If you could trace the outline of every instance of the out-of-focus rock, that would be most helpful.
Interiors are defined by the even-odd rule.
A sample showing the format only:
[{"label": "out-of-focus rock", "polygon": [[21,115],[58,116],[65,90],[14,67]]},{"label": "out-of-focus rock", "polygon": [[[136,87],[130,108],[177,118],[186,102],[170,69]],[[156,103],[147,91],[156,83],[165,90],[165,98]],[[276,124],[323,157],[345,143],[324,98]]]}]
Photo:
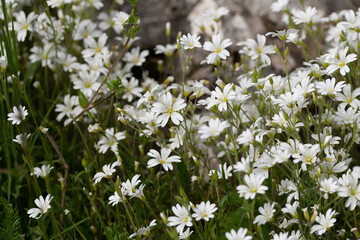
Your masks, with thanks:
[{"label": "out-of-focus rock", "polygon": [[[142,24],[140,35],[142,39],[140,43],[144,48],[166,43],[165,30],[165,22],[171,22],[173,35],[171,40],[175,41],[176,34],[180,31],[186,33],[191,31],[191,23],[207,9],[212,8],[216,9],[222,6],[227,7],[230,11],[229,15],[222,18],[222,30],[225,36],[229,37],[235,42],[246,40],[248,38],[253,38],[259,33],[263,34],[268,31],[278,30],[284,28],[285,26],[281,19],[281,13],[275,13],[271,11],[270,7],[275,0],[143,0],[139,2],[139,15],[141,16]],[[319,13],[324,15],[329,14],[334,11],[339,11],[343,9],[357,9],[360,5],[360,1],[344,0],[304,0],[305,6],[313,6],[317,8]],[[289,9],[298,8],[302,8],[298,0],[289,0]]]},{"label": "out-of-focus rock", "polygon": [[[283,13],[276,13],[271,11],[271,5],[277,0],[141,0],[138,7],[142,23],[139,34],[142,39],[138,43],[142,48],[151,49],[157,44],[175,43],[177,34],[180,30],[184,34],[198,30],[194,23],[198,17],[202,16],[205,10],[209,8],[217,9],[221,7],[225,7],[230,10],[228,15],[222,17],[219,28],[224,36],[231,39],[233,43],[228,49],[232,52],[236,52],[240,49],[235,43],[251,38],[255,39],[257,34],[264,34],[271,31],[286,29],[286,26],[282,20]],[[360,7],[360,1],[346,0],[303,0],[305,6],[312,6],[317,8],[319,14],[324,16],[328,15],[332,12],[338,12],[344,9],[351,9],[355,10]],[[293,56],[300,56],[301,53],[294,45],[290,51],[287,68],[291,70],[302,63],[303,59]],[[284,72],[283,65],[277,58],[272,56],[273,66],[279,73]],[[289,0],[288,9],[303,9],[298,0]],[[167,39],[165,33],[165,23],[170,21],[172,28],[172,35],[170,39]],[[207,51],[198,51],[195,56],[195,61],[201,61],[207,56]],[[267,44],[275,44],[274,39],[267,37]],[[210,38],[202,35],[201,41],[204,42]]]},{"label": "out-of-focus rock", "polygon": [[190,32],[190,24],[188,18],[188,16],[195,5],[197,4],[198,0],[141,0],[138,4],[138,8],[141,21],[141,27],[139,32],[140,38],[141,36],[140,45],[144,48],[151,48],[158,44],[166,44],[167,42],[165,31],[165,26],[166,22],[170,22],[172,31],[171,43],[175,42],[177,33],[180,31],[185,32]]}]

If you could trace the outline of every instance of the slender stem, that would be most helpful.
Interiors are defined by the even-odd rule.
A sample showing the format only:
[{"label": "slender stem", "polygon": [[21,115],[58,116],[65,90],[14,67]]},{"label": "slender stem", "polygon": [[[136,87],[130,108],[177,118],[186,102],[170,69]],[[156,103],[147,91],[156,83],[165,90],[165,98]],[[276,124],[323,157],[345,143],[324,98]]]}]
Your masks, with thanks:
[{"label": "slender stem", "polygon": [[[52,136],[48,133],[46,133],[46,135],[52,145],[54,149],[57,153],[63,165],[65,170],[64,175],[64,179],[62,185],[62,189],[61,208],[64,208],[66,192],[66,186],[68,175],[69,167],[66,161],[58,147]],[[63,212],[60,216],[60,224],[63,225],[64,217]]]}]

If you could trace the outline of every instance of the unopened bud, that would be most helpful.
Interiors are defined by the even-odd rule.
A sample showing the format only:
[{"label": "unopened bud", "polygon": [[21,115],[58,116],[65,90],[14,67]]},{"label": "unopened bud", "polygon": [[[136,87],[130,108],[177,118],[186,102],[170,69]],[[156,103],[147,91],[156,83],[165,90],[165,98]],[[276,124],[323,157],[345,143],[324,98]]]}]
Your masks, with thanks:
[{"label": "unopened bud", "polygon": [[310,221],[312,224],[315,220],[318,214],[317,210],[315,209],[311,217]]},{"label": "unopened bud", "polygon": [[310,218],[309,219],[309,214],[307,208],[303,208],[302,210],[305,218],[308,222]]},{"label": "unopened bud", "polygon": [[167,225],[168,223],[168,221],[164,213],[162,212],[161,211],[160,216],[163,222]]},{"label": "unopened bud", "polygon": [[165,32],[167,37],[170,37],[171,33],[171,23],[170,22],[166,22],[165,26],[166,32]]},{"label": "unopened bud", "polygon": [[222,90],[225,86],[225,84],[221,79],[217,79],[216,81],[216,85],[220,87]]}]

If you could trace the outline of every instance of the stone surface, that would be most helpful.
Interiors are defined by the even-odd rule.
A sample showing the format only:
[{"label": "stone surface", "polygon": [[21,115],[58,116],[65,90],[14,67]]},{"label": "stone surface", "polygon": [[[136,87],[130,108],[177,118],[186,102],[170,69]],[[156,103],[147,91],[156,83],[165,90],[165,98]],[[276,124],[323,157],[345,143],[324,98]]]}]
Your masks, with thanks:
[{"label": "stone surface", "polygon": [[[281,20],[281,13],[273,13],[270,8],[274,0],[141,0],[139,3],[139,12],[142,22],[142,27],[140,31],[140,35],[142,39],[140,43],[143,48],[150,48],[158,44],[165,44],[167,40],[165,36],[165,22],[171,22],[172,28],[172,41],[174,41],[178,32],[186,33],[194,29],[190,22],[192,22],[208,8],[218,8],[225,5],[230,11],[230,15],[223,17],[222,28],[225,36],[229,37],[235,42],[242,41],[248,38],[254,38],[256,34],[281,29],[285,27]],[[360,5],[360,1],[346,0],[304,0],[305,6],[313,6],[317,8],[320,14],[328,14],[334,11],[339,11],[343,9],[357,9]],[[290,0],[289,8],[301,8],[299,2],[295,0]]]},{"label": "stone surface", "polygon": [[[233,43],[229,50],[234,53],[240,49],[235,43],[251,38],[256,38],[256,34],[264,34],[271,31],[284,29],[286,26],[282,20],[282,13],[275,13],[271,11],[270,7],[275,0],[140,0],[138,8],[142,23],[139,34],[142,39],[137,43],[144,49],[152,49],[158,44],[175,43],[176,37],[180,30],[183,34],[196,31],[197,29],[194,24],[195,20],[203,14],[206,9],[211,8],[217,9],[222,6],[227,7],[230,11],[229,15],[223,17],[221,23],[220,28],[224,36],[231,39]],[[346,0],[303,0],[305,6],[313,6],[317,8],[319,14],[327,15],[335,11],[337,12],[343,9],[356,9],[360,7],[360,1]],[[288,65],[290,70],[302,64],[303,59],[294,56],[301,56],[301,51],[292,45],[290,51]],[[271,56],[272,61],[275,72],[284,73],[284,69],[283,65],[277,57]],[[172,35],[170,39],[167,39],[165,33],[165,23],[170,21],[172,28]],[[302,9],[298,0],[290,0],[289,9],[297,8]],[[207,54],[205,51],[198,51],[195,57],[195,61],[201,60],[205,58]],[[203,68],[200,73],[194,72],[193,76],[203,76],[206,72]],[[276,40],[268,37],[267,44],[274,44]],[[203,42],[208,39],[203,35],[201,41]]]}]

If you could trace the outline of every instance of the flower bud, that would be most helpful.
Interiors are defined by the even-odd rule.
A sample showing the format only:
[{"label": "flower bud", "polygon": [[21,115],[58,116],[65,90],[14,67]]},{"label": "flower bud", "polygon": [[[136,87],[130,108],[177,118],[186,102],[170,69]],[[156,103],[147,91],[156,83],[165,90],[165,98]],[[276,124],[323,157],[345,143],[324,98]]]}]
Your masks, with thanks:
[{"label": "flower bud", "polygon": [[310,221],[312,224],[315,220],[318,214],[317,210],[315,209],[311,217]]},{"label": "flower bud", "polygon": [[167,37],[170,37],[171,33],[171,23],[170,22],[166,22],[165,26],[166,32],[165,32]]},{"label": "flower bud", "polygon": [[307,208],[303,208],[302,210],[305,218],[308,222],[309,220],[309,214]]}]

